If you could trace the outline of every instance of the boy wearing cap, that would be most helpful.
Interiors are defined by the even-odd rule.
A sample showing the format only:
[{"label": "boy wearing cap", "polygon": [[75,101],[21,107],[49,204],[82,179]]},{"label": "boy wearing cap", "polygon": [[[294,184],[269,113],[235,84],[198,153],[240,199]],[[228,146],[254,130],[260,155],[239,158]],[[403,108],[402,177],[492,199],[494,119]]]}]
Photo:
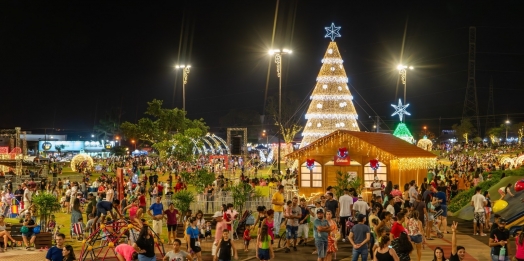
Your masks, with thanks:
[{"label": "boy wearing cap", "polygon": [[315,245],[317,249],[317,261],[324,261],[327,252],[328,240],[328,232],[330,232],[330,228],[328,222],[324,218],[324,212],[322,208],[317,208],[316,213],[316,217],[313,228],[316,233],[314,233],[315,241]]}]

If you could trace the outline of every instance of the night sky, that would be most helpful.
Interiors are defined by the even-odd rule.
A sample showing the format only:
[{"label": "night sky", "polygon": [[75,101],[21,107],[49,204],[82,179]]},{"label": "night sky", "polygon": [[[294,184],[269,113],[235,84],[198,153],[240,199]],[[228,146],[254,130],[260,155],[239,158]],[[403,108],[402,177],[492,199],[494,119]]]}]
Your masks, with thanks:
[{"label": "night sky", "polygon": [[[134,121],[141,117],[147,102],[155,98],[164,100],[165,107],[172,107],[176,73],[173,67],[176,63],[192,65],[186,92],[186,105],[189,118],[203,118],[214,131],[220,129],[219,118],[234,109],[263,111],[263,107],[270,48],[276,1],[82,1],[72,1],[66,4],[43,4],[50,1],[3,1],[0,5],[0,79],[2,103],[0,117],[0,129],[17,127],[38,132],[43,128],[88,131],[108,111],[122,106],[122,120]],[[341,27],[342,37],[336,40],[342,55],[362,130],[370,129],[373,123],[367,116],[379,115],[392,130],[399,117],[392,117],[393,109],[390,105],[403,95],[401,85],[397,94],[398,71],[404,27],[408,23],[402,63],[417,67],[408,73],[407,98],[412,116],[408,116],[407,122],[414,132],[425,125],[434,132],[439,129],[448,129],[461,118],[467,80],[468,26],[477,26],[477,67],[476,74],[479,110],[483,126],[487,107],[489,79],[493,76],[495,105],[498,123],[504,123],[507,113],[512,122],[524,121],[521,98],[524,93],[524,72],[523,8],[519,1],[343,1],[309,1],[281,0],[273,48],[291,48],[294,54],[284,57],[283,92],[294,92],[301,100],[307,99],[314,86],[329,39],[324,37],[324,28],[332,23]],[[275,68],[272,63],[268,95],[277,95],[278,89]],[[181,75],[179,71],[175,106],[182,107]],[[181,28],[185,28],[180,55],[179,50]]]}]

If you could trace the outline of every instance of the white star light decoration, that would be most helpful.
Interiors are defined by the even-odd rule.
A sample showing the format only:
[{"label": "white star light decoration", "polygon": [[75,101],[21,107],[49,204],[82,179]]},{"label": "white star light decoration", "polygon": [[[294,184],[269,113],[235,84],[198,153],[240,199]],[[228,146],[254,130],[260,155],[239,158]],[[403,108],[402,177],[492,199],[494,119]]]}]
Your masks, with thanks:
[{"label": "white star light decoration", "polygon": [[336,37],[341,37],[339,31],[341,28],[340,26],[338,27],[335,26],[333,22],[330,27],[325,27],[325,29],[327,32],[328,33],[324,36],[327,38],[331,38],[332,41],[334,41]]},{"label": "white star light decoration", "polygon": [[391,105],[395,110],[395,112],[390,116],[398,115],[400,119],[401,123],[403,120],[403,116],[406,115],[410,116],[411,115],[410,113],[406,111],[406,109],[409,105],[410,104],[402,105],[401,99],[399,99],[399,101],[398,105],[391,104]]}]

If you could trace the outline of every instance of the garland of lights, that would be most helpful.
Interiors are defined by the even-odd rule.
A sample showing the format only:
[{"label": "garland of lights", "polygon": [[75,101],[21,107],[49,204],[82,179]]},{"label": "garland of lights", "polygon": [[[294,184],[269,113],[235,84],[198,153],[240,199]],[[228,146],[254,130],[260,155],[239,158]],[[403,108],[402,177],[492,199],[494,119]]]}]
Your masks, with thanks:
[{"label": "garland of lights", "polygon": [[318,76],[316,80],[320,83],[333,83],[331,82],[338,83],[348,83],[348,79],[347,77],[337,76]]},{"label": "garland of lights", "polygon": [[312,95],[311,97],[310,95],[310,100],[331,101],[336,100],[353,100],[353,96],[351,95]]},{"label": "garland of lights", "polygon": [[414,139],[412,135],[407,127],[404,123],[399,123],[396,128],[393,134],[394,136],[404,140],[410,143],[413,143]]}]

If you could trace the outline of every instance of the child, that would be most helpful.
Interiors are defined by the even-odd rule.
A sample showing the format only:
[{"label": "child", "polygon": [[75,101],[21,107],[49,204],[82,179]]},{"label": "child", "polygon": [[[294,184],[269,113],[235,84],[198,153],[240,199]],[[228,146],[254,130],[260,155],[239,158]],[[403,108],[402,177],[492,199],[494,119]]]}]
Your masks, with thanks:
[{"label": "child", "polygon": [[188,253],[180,249],[181,243],[182,242],[178,239],[174,239],[173,244],[173,250],[166,253],[164,258],[163,261],[170,261],[181,260],[185,260],[187,259],[192,260],[192,256]]},{"label": "child", "polygon": [[211,222],[209,221],[207,221],[205,227],[205,233],[204,235],[207,242],[208,237],[211,241],[212,235],[211,226]]},{"label": "child", "polygon": [[51,215],[49,222],[48,220],[47,228],[47,232],[48,232],[52,233],[54,230],[56,226],[55,216],[53,215]]},{"label": "child", "polygon": [[88,217],[89,219],[86,226],[86,230],[89,235],[95,230],[95,226],[94,222],[95,218],[93,213],[90,213]]},{"label": "child", "polygon": [[250,232],[251,226],[247,225],[245,229],[243,237],[244,241],[244,252],[248,252],[250,250],[248,249],[251,238]]},{"label": "child", "polygon": [[60,200],[61,211],[64,213],[66,212],[66,195],[64,191],[62,194],[62,196]]},{"label": "child", "polygon": [[214,257],[215,261],[219,260],[226,261],[230,261],[233,255],[235,260],[238,259],[237,251],[235,246],[232,242],[229,237],[229,230],[225,229],[224,230],[222,236],[222,238],[218,244],[216,252],[217,253]]},{"label": "child", "polygon": [[261,229],[260,233],[257,237],[257,246],[256,257],[261,261],[267,261],[274,257],[274,254],[271,242],[271,238],[268,233],[268,226],[264,224]]},{"label": "child", "polygon": [[79,241],[83,240],[83,235],[85,230],[85,226],[83,222],[83,218],[81,216],[78,220],[78,222],[73,225],[73,232],[74,236],[76,234]]}]

